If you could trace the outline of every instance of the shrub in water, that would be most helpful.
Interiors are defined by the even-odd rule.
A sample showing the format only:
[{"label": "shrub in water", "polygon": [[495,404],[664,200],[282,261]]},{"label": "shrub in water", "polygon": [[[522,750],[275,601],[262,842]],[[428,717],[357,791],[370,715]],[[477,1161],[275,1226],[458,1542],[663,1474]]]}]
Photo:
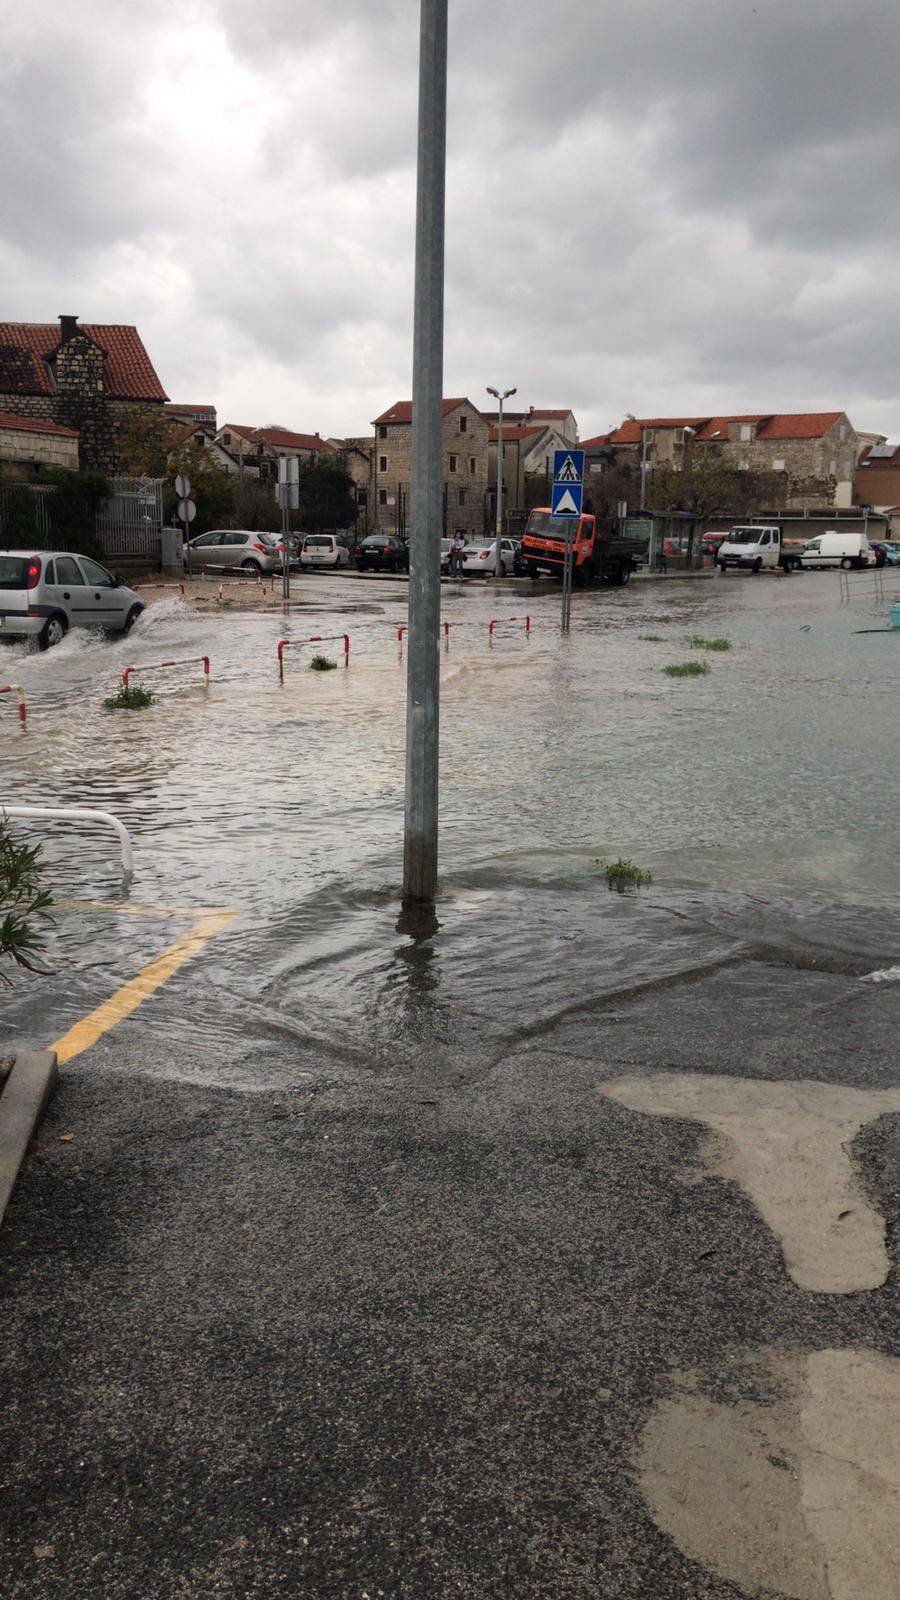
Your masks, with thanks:
[{"label": "shrub in water", "polygon": [[648,642],[664,642],[663,636],[656,634],[644,634],[638,636],[640,640]]},{"label": "shrub in water", "polygon": [[704,649],[708,651],[722,652],[731,650],[731,641],[725,638],[716,638],[708,639],[699,635],[687,636],[687,642],[690,647]]},{"label": "shrub in water", "polygon": [[322,672],[336,669],[337,663],[324,655],[320,654],[316,654],[309,660],[309,669]]},{"label": "shrub in water", "polygon": [[667,676],[680,678],[693,677],[708,674],[710,670],[708,663],[692,661],[686,663],[665,666],[662,670]]},{"label": "shrub in water", "polygon": [[608,886],[620,890],[650,883],[652,878],[650,873],[640,868],[630,859],[621,858],[611,863],[605,858],[599,858],[599,863],[604,869]]},{"label": "shrub in water", "polygon": [[[53,898],[50,891],[40,888],[41,860],[41,847],[24,845],[11,835],[6,817],[0,815],[0,898],[5,912],[0,925],[0,961],[8,958],[30,971],[41,971],[33,965],[31,958],[40,952],[46,942],[36,919],[49,919]],[[7,974],[0,969],[0,980],[8,982]]]},{"label": "shrub in water", "polygon": [[150,706],[153,701],[153,694],[138,685],[122,685],[115,696],[107,697],[104,701],[105,708],[110,710],[119,709],[142,709]]}]

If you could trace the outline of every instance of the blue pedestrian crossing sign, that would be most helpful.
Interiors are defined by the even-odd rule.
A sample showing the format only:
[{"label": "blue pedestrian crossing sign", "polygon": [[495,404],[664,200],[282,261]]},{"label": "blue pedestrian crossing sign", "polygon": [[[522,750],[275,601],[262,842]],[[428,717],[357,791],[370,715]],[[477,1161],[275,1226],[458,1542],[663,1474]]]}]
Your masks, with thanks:
[{"label": "blue pedestrian crossing sign", "polygon": [[578,449],[563,449],[554,452],[554,476],[551,501],[551,515],[581,517],[583,501],[583,480],[585,451]]}]

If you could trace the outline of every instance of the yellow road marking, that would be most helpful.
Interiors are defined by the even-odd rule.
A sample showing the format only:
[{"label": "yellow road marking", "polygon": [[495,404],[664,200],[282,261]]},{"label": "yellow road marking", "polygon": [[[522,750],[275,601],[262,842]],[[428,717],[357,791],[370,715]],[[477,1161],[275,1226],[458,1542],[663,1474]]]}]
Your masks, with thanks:
[{"label": "yellow road marking", "polygon": [[64,1064],[94,1044],[102,1035],[136,1010],[142,1002],[151,996],[186,962],[200,951],[206,942],[224,929],[238,913],[232,910],[219,910],[201,915],[193,928],[148,964],[99,1007],[80,1020],[49,1047],[56,1052],[60,1065]]}]

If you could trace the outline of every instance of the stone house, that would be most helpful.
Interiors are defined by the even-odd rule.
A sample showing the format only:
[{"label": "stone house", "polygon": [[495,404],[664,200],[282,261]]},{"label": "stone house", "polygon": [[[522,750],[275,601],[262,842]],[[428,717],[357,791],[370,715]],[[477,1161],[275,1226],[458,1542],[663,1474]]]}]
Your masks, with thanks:
[{"label": "stone house", "polygon": [[240,464],[237,456],[218,441],[213,430],[203,425],[193,425],[178,429],[174,424],[177,419],[173,419],[173,429],[171,437],[171,445],[170,464],[176,453],[186,445],[192,445],[209,453],[212,463],[221,470],[230,475],[236,476],[240,474]]},{"label": "stone house", "polygon": [[[449,537],[459,529],[469,537],[482,537],[487,521],[489,426],[483,414],[465,397],[443,399],[443,496],[442,531]],[[374,502],[373,524],[379,531],[408,533],[412,446],[412,403],[401,400],[375,419]]]},{"label": "stone house", "polygon": [[[565,448],[572,443],[553,425],[537,423],[508,426],[504,413],[503,437],[504,451],[504,506],[508,512],[529,510],[538,504],[549,504],[553,472],[554,450]],[[496,425],[489,430],[488,481],[491,519],[495,518],[499,431]]]},{"label": "stone house", "polygon": [[857,466],[854,481],[854,503],[859,506],[868,506],[892,516],[900,506],[900,445],[877,443],[865,446]]},{"label": "stone house", "polygon": [[279,427],[262,428],[227,423],[217,430],[215,438],[238,462],[240,471],[277,484],[278,474],[278,461],[280,457],[297,457],[302,462],[317,459],[324,454],[334,454],[334,445],[317,434],[298,433]]},{"label": "stone house", "polygon": [[0,323],[0,411],[62,425],[78,433],[81,468],[113,473],[117,466],[119,430],[147,413],[159,415],[168,399],[135,327],[127,325],[79,325],[77,316],[64,315],[56,324]]},{"label": "stone house", "polygon": [[605,437],[619,459],[630,459],[638,469],[643,455],[649,472],[659,466],[682,466],[688,452],[720,453],[733,467],[760,474],[785,474],[784,504],[791,509],[824,509],[849,502],[859,448],[857,434],[844,411],[820,413],[687,416],[672,418],[630,418]]},{"label": "stone house", "polygon": [[77,431],[54,422],[0,411],[0,464],[4,466],[12,465],[24,473],[32,473],[43,467],[57,467],[77,471],[79,467],[79,437]]}]

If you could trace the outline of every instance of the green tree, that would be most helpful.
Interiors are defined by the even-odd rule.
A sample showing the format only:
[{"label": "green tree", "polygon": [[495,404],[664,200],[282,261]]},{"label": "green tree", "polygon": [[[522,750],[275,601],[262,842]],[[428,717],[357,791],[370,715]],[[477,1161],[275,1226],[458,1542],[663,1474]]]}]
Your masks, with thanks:
[{"label": "green tree", "polygon": [[[759,474],[733,467],[718,452],[696,453],[689,449],[680,468],[670,465],[658,467],[647,476],[646,505],[648,509],[663,512],[677,510],[689,512],[700,522],[711,517],[740,518],[772,505],[772,474]],[[693,525],[689,534],[688,560],[692,553],[694,530]]]},{"label": "green tree", "polygon": [[299,483],[299,510],[292,515],[292,524],[306,531],[315,532],[353,527],[357,509],[352,478],[337,461],[321,460],[301,465]]},{"label": "green tree", "polygon": [[[51,892],[40,887],[40,846],[28,846],[17,841],[10,833],[7,818],[0,813],[0,900],[5,914],[0,922],[0,962],[10,959],[31,971],[38,971],[31,959],[43,949],[46,940],[37,919],[48,919],[52,898]],[[0,972],[5,982],[10,980]]]}]

